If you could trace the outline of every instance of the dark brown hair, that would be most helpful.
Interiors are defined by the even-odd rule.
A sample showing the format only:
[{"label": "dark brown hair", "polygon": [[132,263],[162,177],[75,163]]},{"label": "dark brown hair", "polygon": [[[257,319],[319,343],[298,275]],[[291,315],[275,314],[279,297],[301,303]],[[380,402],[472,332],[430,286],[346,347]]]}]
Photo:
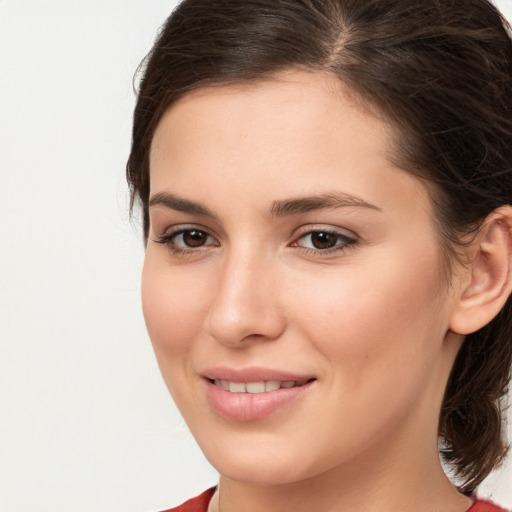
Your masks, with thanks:
[{"label": "dark brown hair", "polygon": [[[164,112],[185,93],[203,87],[271,78],[281,71],[292,68],[332,73],[364,102],[378,111],[397,129],[397,162],[399,166],[429,182],[443,247],[453,258],[466,235],[476,229],[485,217],[501,205],[512,204],[512,45],[508,25],[488,0],[184,0],[169,17],[144,65],[134,117],[132,147],[126,171],[133,201],[141,202],[145,239],[148,233],[149,155],[154,132]],[[503,424],[503,401],[509,385],[512,360],[512,303],[510,298],[501,312],[489,325],[467,337],[453,367],[442,407],[439,428],[443,456],[461,479],[461,491],[470,494],[506,454]]]}]

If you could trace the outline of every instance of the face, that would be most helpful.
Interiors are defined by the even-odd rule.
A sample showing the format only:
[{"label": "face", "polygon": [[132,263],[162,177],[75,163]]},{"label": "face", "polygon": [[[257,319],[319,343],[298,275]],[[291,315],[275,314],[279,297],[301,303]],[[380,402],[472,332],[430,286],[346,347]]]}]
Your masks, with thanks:
[{"label": "face", "polygon": [[151,154],[150,230],[143,274],[143,309],[150,337],[166,384],[203,451],[220,473],[234,480],[257,483],[291,483],[353,466],[355,462],[399,457],[417,461],[428,450],[437,450],[437,415],[454,353],[446,347],[452,306],[426,188],[418,179],[393,166],[388,157],[393,147],[393,132],[385,122],[365,111],[328,76],[296,72],[263,83],[198,90],[183,98],[166,113],[155,132]]}]

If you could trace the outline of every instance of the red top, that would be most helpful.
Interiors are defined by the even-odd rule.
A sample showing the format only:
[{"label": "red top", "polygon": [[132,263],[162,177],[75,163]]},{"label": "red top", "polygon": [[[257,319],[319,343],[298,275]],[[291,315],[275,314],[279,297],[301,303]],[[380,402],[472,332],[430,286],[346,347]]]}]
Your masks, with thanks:
[{"label": "red top", "polygon": [[505,509],[501,508],[489,501],[477,499],[473,504],[468,510],[467,512],[507,512]]},{"label": "red top", "polygon": [[[198,496],[187,501],[180,506],[163,511],[161,512],[207,512],[208,505],[217,487],[212,487]],[[489,501],[476,499],[471,507],[465,512],[507,512],[505,509],[501,508]]]},{"label": "red top", "polygon": [[163,512],[206,512],[211,499],[217,487],[212,487],[198,496],[187,501],[180,506],[162,511]]}]

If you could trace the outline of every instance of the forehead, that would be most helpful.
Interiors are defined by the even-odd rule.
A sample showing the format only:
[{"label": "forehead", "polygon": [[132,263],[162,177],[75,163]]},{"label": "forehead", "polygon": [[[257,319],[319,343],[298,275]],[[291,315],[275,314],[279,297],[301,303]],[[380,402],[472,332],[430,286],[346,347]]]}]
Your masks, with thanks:
[{"label": "forehead", "polygon": [[[299,71],[292,70],[275,75],[272,79],[246,82],[238,84],[206,87],[190,92],[182,97],[167,110],[157,127],[152,141],[150,157],[152,165],[161,156],[166,156],[174,140],[199,131],[204,151],[208,150],[208,144],[213,142],[216,147],[228,138],[238,143],[245,138],[266,142],[280,140],[287,147],[286,141],[295,144],[300,140],[314,144],[323,139],[326,146],[331,139],[345,133],[359,134],[362,129],[371,137],[375,148],[383,151],[392,150],[393,128],[369,103],[362,100],[359,95],[342,84],[337,77],[326,73]],[[296,147],[298,155],[300,147]]]},{"label": "forehead", "polygon": [[336,78],[321,73],[291,72],[268,81],[201,89],[184,96],[165,113],[155,132],[150,159],[151,195],[163,191],[179,191],[181,195],[207,204],[213,195],[246,204],[269,202],[295,196],[336,191],[362,198],[373,204],[384,205],[404,197],[424,192],[423,184],[415,177],[397,168],[390,157],[394,152],[394,131],[390,125],[361,104],[360,98],[343,88]]}]

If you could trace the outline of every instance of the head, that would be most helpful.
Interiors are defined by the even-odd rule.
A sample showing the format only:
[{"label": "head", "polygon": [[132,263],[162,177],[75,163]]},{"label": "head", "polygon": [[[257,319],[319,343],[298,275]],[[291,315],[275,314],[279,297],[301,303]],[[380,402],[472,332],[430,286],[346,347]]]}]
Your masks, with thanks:
[{"label": "head", "polygon": [[[487,0],[418,1],[400,0],[259,0],[221,1],[185,0],[169,18],[145,63],[134,119],[132,147],[127,169],[133,200],[141,204],[146,241],[150,230],[149,202],[151,187],[150,155],[156,132],[169,109],[202,91],[229,90],[274,82],[289,73],[309,73],[333,79],[360,110],[386,124],[390,128],[388,160],[422,186],[427,193],[447,290],[453,285],[453,268],[471,264],[476,240],[481,240],[495,221],[501,224],[500,209],[512,203],[512,44],[504,20]],[[502,400],[509,384],[512,355],[512,304],[506,287],[505,298],[485,325],[461,321],[460,334],[464,337],[445,390],[438,424],[443,456],[461,477],[463,490],[470,493],[500,461],[505,452],[502,424]],[[467,306],[465,316],[478,317]]]}]

